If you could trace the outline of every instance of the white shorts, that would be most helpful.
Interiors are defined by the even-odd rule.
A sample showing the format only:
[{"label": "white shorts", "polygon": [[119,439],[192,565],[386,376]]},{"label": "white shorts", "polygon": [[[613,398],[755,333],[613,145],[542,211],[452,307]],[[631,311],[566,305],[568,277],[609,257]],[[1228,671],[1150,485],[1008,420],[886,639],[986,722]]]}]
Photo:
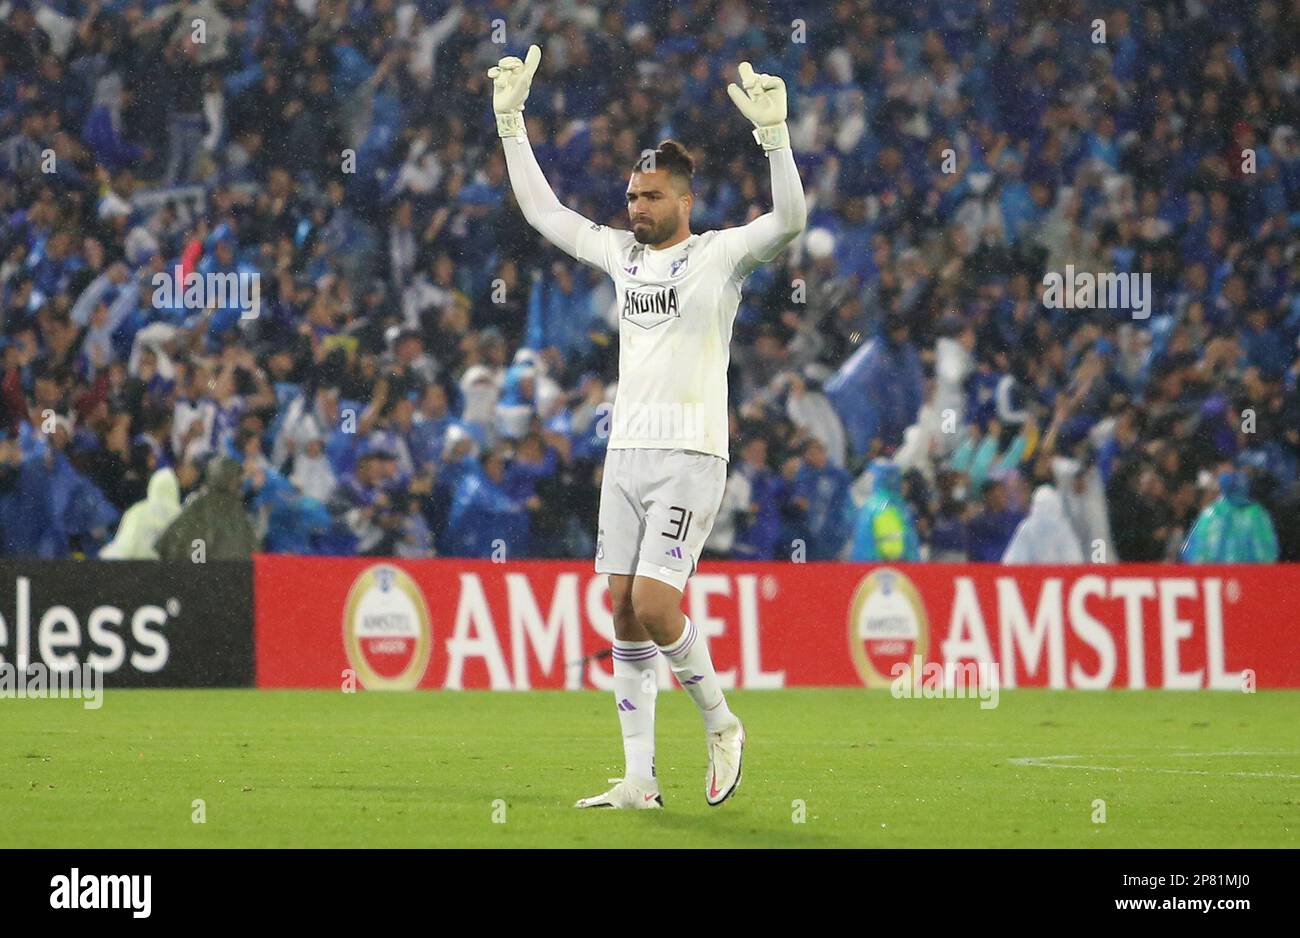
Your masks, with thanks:
[{"label": "white shorts", "polygon": [[669,584],[681,591],[692,574],[719,509],[727,478],[727,462],[719,457],[695,451],[639,448],[607,450],[601,488],[595,561],[596,573],[646,576]]}]

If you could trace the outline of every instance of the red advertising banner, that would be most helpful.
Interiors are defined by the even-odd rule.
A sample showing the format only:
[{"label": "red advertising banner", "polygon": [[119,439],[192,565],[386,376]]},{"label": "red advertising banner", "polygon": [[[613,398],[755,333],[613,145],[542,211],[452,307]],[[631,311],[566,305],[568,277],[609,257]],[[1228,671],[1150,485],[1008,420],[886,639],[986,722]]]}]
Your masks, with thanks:
[{"label": "red advertising banner", "polygon": [[[1003,687],[1221,689],[1300,687],[1300,565],[1216,566],[1129,565],[1017,568],[985,565],[708,562],[689,583],[682,606],[708,640],[723,687],[888,686],[899,663],[980,664],[994,668]],[[349,680],[366,689],[444,688],[449,689],[611,688],[611,660],[595,654],[609,648],[614,634],[606,579],[585,562],[320,558],[258,555],[254,575],[257,686],[339,688]],[[670,671],[660,655],[661,686],[672,686]]]}]

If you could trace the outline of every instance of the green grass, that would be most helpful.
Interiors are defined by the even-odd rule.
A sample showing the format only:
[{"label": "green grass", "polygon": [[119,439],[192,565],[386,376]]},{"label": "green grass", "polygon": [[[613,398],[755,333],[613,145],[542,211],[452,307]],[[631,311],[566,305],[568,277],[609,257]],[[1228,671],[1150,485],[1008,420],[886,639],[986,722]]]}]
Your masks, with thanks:
[{"label": "green grass", "polygon": [[[295,691],[109,691],[99,711],[85,710],[80,701],[0,700],[0,847],[608,847],[1300,847],[1300,692],[1221,693],[1003,691],[998,709],[981,710],[975,700],[895,700],[884,690],[792,690],[730,694],[749,731],[744,782],[733,801],[712,809],[704,801],[705,748],[700,719],[684,693],[659,695],[658,762],[665,812],[577,811],[571,805],[622,773],[621,746],[611,694],[592,692],[354,694]],[[206,823],[192,823],[193,799],[206,801]],[[1093,823],[1094,799],[1106,801],[1106,823]],[[495,799],[505,802],[506,823],[492,823]],[[792,823],[796,798],[806,805],[806,823]],[[1047,757],[1045,765],[1012,761]]]}]

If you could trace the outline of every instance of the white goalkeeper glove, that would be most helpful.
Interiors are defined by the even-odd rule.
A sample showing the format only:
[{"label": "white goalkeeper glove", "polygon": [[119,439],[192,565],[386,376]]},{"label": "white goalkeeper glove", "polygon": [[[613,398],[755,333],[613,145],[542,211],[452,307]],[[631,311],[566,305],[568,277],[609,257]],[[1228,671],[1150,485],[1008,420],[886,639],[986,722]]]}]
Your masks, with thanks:
[{"label": "white goalkeeper glove", "polygon": [[786,91],[784,82],[780,77],[755,73],[750,62],[742,62],[738,67],[742,88],[733,83],[728,85],[728,94],[742,113],[755,124],[754,137],[765,151],[789,146]]},{"label": "white goalkeeper glove", "polygon": [[488,71],[488,77],[493,80],[493,107],[496,118],[499,137],[523,136],[525,131],[522,111],[541,58],[541,49],[535,44],[529,48],[524,61],[513,55],[503,58]]}]

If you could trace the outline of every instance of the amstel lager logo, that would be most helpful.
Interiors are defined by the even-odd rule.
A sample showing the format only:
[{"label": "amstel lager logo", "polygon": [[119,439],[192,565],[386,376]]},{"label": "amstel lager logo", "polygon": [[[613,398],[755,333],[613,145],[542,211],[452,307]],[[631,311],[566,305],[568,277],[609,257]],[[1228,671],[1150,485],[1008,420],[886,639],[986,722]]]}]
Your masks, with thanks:
[{"label": "amstel lager logo", "polygon": [[368,568],[355,581],[348,595],[343,621],[344,641],[348,658],[362,687],[373,690],[408,690],[417,687],[428,666],[432,645],[430,617],[420,589],[407,573],[391,565],[383,564]]},{"label": "amstel lager logo", "polygon": [[924,606],[916,589],[906,576],[893,568],[880,568],[865,577],[853,594],[848,620],[848,634],[851,653],[856,669],[863,684],[869,687],[888,687],[893,679],[891,670],[896,663],[911,663],[914,655],[925,656],[929,640],[929,625]]}]

